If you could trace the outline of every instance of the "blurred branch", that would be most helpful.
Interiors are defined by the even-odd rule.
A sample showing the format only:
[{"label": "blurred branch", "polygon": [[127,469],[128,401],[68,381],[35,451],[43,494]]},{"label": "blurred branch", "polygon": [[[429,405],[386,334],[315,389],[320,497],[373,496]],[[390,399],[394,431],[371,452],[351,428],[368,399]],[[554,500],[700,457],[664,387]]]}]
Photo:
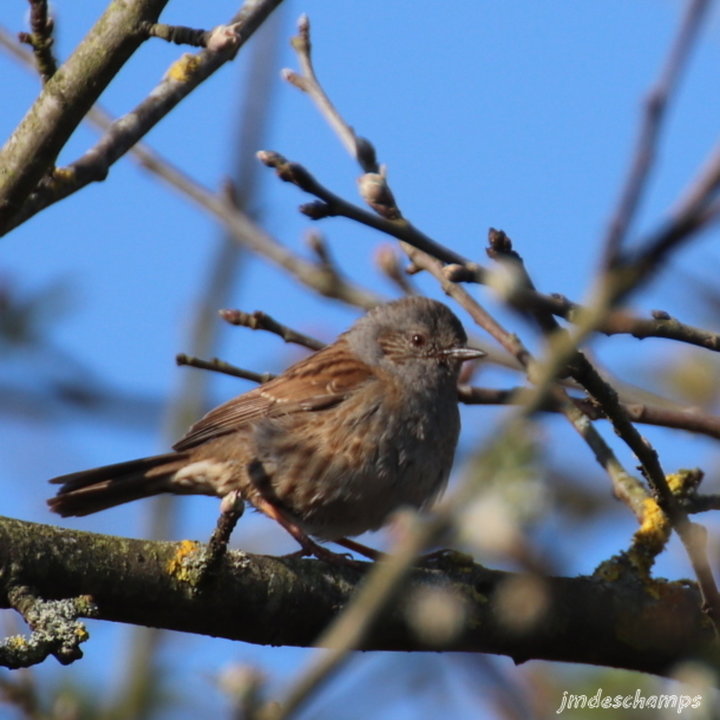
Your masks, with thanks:
[{"label": "blurred branch", "polygon": [[[300,211],[314,220],[330,217],[341,216],[355,221],[389,235],[420,249],[448,263],[471,264],[467,260],[457,253],[431,239],[404,219],[392,220],[371,213],[345,200],[325,187],[300,164],[289,161],[279,153],[272,151],[259,151],[256,156],[266,166],[274,169],[281,180],[292,183],[304,191],[317,197],[322,202],[301,206]],[[482,267],[472,264],[477,275],[482,275]]]},{"label": "blurred branch", "polygon": [[[383,298],[355,284],[323,265],[309,261],[287,249],[265,231],[225,193],[215,193],[184,173],[167,159],[138,142],[129,152],[144,169],[154,174],[173,188],[215,217],[224,227],[234,241],[251,252],[282,268],[300,282],[326,297],[338,299],[358,307],[368,309],[381,302]],[[89,117],[102,127],[112,122],[105,113],[95,107]]]},{"label": "blurred branch", "polygon": [[[344,608],[364,576],[362,569],[334,568],[330,574],[322,561],[266,557],[231,551],[220,563],[208,587],[195,585],[204,551],[200,544],[140,541],[67,530],[9,519],[0,519],[0,607],[8,607],[8,568],[15,567],[15,581],[34,587],[37,594],[48,599],[91,594],[99,618],[217,636],[261,644],[309,646]],[[454,555],[442,568],[413,568],[401,589],[392,610],[380,616],[361,644],[362,649],[485,652],[508,655],[520,663],[535,658],[592,663],[662,674],[668,673],[679,661],[695,657],[720,668],[720,660],[713,636],[699,608],[697,590],[689,584],[655,581],[656,592],[635,581],[598,582],[586,577],[540,579],[548,605],[537,621],[522,627],[508,625],[500,600],[502,588],[520,576],[486,569]],[[460,597],[466,614],[461,629],[441,643],[430,642],[417,632],[406,609],[414,594],[430,587],[449,588]],[[266,602],[272,584],[273,603]]]},{"label": "blurred branch", "polygon": [[646,98],[637,144],[630,168],[604,243],[604,265],[607,270],[617,261],[621,246],[640,203],[657,151],[657,144],[667,108],[696,41],[704,16],[711,3],[707,0],[694,0],[688,2],[683,21],[680,25],[660,76]]},{"label": "blurred branch", "polygon": [[670,220],[648,236],[637,250],[628,254],[607,279],[605,284],[614,304],[618,303],[655,273],[669,254],[700,232],[705,230],[720,219],[720,200],[717,196],[720,189],[720,145],[711,155],[708,163],[688,188]]}]

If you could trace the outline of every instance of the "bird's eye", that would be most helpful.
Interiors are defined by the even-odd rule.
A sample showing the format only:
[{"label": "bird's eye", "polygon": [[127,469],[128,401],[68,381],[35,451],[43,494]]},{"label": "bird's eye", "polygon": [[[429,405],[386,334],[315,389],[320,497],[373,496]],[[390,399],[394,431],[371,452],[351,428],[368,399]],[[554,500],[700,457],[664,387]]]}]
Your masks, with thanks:
[{"label": "bird's eye", "polygon": [[426,337],[422,334],[418,333],[414,333],[411,337],[411,341],[413,346],[418,348],[424,346],[426,342]]}]

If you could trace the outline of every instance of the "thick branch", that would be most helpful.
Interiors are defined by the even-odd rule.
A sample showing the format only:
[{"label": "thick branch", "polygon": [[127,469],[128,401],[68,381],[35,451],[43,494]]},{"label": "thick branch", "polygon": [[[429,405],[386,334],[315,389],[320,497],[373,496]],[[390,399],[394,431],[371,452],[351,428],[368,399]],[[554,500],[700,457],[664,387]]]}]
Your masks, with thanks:
[{"label": "thick branch", "polygon": [[[229,553],[205,585],[196,584],[202,547],[194,543],[160,543],[91,534],[4,518],[0,520],[0,607],[9,607],[8,594],[15,584],[31,586],[35,594],[47,599],[92,595],[99,618],[223,637],[261,644],[311,646],[330,621],[341,611],[364,576],[362,569],[329,567],[320,561]],[[611,583],[587,578],[529,578],[483,568],[456,554],[441,568],[414,569],[391,613],[380,618],[363,649],[417,651],[432,650],[504,653],[519,662],[535,658],[590,663],[664,674],[680,660],[693,656],[720,666],[711,628],[700,610],[697,590],[688,584],[656,581],[651,588],[629,577]],[[410,610],[430,589],[450,594],[462,612],[459,630],[439,640],[437,635],[419,633]],[[540,591],[529,596],[542,599],[534,620],[517,625],[502,602],[515,582],[520,589],[525,579],[539,584]]]}]

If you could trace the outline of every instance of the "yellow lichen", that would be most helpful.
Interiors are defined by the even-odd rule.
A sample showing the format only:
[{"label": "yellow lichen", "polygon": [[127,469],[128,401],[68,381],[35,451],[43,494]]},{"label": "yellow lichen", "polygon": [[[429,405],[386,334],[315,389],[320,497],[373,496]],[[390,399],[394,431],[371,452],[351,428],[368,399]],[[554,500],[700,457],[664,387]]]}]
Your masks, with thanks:
[{"label": "yellow lichen", "polygon": [[696,490],[703,478],[703,474],[701,470],[697,469],[681,469],[675,473],[669,474],[666,479],[669,487],[673,494],[677,496],[683,496]]},{"label": "yellow lichen", "polygon": [[628,553],[628,558],[635,567],[644,574],[648,574],[657,555],[662,551],[670,536],[671,526],[667,517],[654,499],[646,498],[643,504],[643,518],[640,528],[634,533],[632,546]]},{"label": "yellow lichen", "polygon": [[610,582],[614,582],[618,580],[622,573],[622,568],[618,556],[613,557],[604,561],[597,567],[593,573],[594,579]]},{"label": "yellow lichen", "polygon": [[191,581],[192,571],[186,562],[189,556],[196,552],[200,545],[197,541],[183,540],[177,545],[177,549],[167,565],[168,572],[177,579],[183,582]]},{"label": "yellow lichen", "polygon": [[174,63],[170,67],[165,75],[166,79],[173,80],[179,82],[187,82],[200,64],[200,59],[198,55],[189,53],[185,53]]},{"label": "yellow lichen", "polygon": [[25,650],[28,645],[26,638],[20,635],[13,635],[6,638],[5,643],[8,647],[14,650]]},{"label": "yellow lichen", "polygon": [[646,498],[643,504],[644,508],[642,524],[635,534],[634,539],[635,543],[642,543],[655,552],[661,551],[670,536],[671,528],[668,518],[653,498]]}]

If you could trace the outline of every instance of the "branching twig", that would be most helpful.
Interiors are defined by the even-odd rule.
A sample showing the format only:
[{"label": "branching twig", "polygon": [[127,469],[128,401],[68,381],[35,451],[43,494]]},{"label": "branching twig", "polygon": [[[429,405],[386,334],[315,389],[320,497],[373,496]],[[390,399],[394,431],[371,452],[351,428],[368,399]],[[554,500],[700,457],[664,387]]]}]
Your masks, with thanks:
[{"label": "branching twig", "polygon": [[[636,317],[623,310],[614,310],[598,324],[597,330],[607,335],[629,334],[639,339],[655,337],[674,340],[720,352],[720,333],[687,325],[659,310],[652,320]],[[297,276],[300,281],[328,296],[337,297],[357,306],[367,308],[382,301],[381,297],[358,296],[358,289],[353,290],[336,280],[329,281],[312,266],[279,246],[257,227],[262,242],[254,243],[251,249],[283,267]],[[220,198],[177,169],[166,159],[139,142],[129,150],[145,169],[159,176],[177,190],[189,197],[229,226],[242,224],[233,222],[232,211],[227,205],[221,207]],[[586,314],[586,308],[559,294],[544,294],[539,292],[519,289],[513,298],[517,307],[545,309],[573,323]],[[477,263],[465,263],[448,264],[445,271],[452,282],[470,282],[485,283],[488,271]],[[32,56],[15,43],[0,28],[0,44],[25,64],[32,63]],[[105,130],[110,128],[114,121],[97,106],[89,112],[89,119]],[[235,237],[243,239],[248,236],[244,233],[235,231]],[[382,219],[372,215],[374,221]]]},{"label": "branching twig", "polygon": [[377,164],[374,148],[368,140],[358,137],[352,128],[346,124],[317,80],[313,65],[311,51],[310,24],[307,15],[302,15],[298,22],[298,35],[292,38],[292,45],[298,56],[302,71],[302,76],[287,68],[283,72],[283,78],[309,95],[322,112],[350,155],[355,158],[365,172],[378,173],[380,169]]},{"label": "branching twig", "polygon": [[315,351],[322,349],[326,344],[309,336],[298,332],[278,322],[272,317],[261,311],[256,311],[252,313],[246,313],[239,310],[225,309],[219,311],[220,316],[230,324],[246,327],[255,330],[264,330],[280,336],[285,342],[297,344]]},{"label": "branching twig", "polygon": [[54,23],[53,19],[49,13],[47,0],[30,0],[30,19],[31,33],[22,32],[18,34],[20,42],[30,45],[32,49],[43,84],[47,82],[55,73],[57,69],[57,62],[52,51]]},{"label": "branching twig", "polygon": [[[653,310],[652,319],[638,317],[622,309],[612,310],[603,318],[598,320],[596,330],[606,335],[627,334],[639,339],[654,338],[668,339],[693,345],[717,352],[720,351],[720,333],[682,323],[662,310]],[[544,294],[534,289],[518,287],[513,289],[512,302],[517,309],[528,311],[540,310],[551,313],[572,323],[579,323],[588,313],[588,309],[558,293]],[[454,282],[487,282],[488,273],[485,268],[481,278],[470,267],[449,264],[444,268],[448,279]]]},{"label": "branching twig", "polygon": [[[65,64],[61,80],[64,88],[48,88],[0,154],[0,166],[5,174],[0,174],[0,234],[5,233],[44,208],[66,197],[90,183],[104,179],[110,167],[196,87],[225,63],[235,57],[240,48],[282,0],[263,0],[248,3],[227,25],[216,28],[212,47],[194,55],[186,54],[171,67],[162,82],[130,113],[116,122],[96,146],[71,165],[47,175],[50,165],[74,129],[95,101],[101,89],[110,81],[116,69],[112,63],[116,62],[109,47],[96,48],[95,44],[108,44],[107,25],[120,34],[127,27],[139,27],[148,22],[153,23],[166,0],[154,0],[144,4],[143,14],[127,18],[113,15],[122,4],[113,4],[89,35],[87,40]],[[102,79],[88,77],[85,65],[72,60],[79,54],[101,52],[107,65]],[[57,103],[51,90],[65,92],[65,103]],[[129,56],[135,47],[126,48],[129,39],[122,33],[120,37]],[[132,37],[136,46],[142,41],[142,32]],[[13,171],[23,160],[30,168]],[[32,162],[26,158],[29,143],[32,150]],[[72,124],[67,116],[69,107],[74,112]],[[117,29],[109,18],[124,25]],[[45,136],[39,137],[38,127],[44,128]]]},{"label": "branching twig", "polygon": [[21,613],[32,630],[32,634],[28,637],[13,636],[5,639],[0,645],[0,665],[11,668],[28,667],[43,661],[51,654],[62,664],[69,664],[83,656],[79,646],[89,637],[84,625],[76,619],[81,616],[92,617],[97,611],[90,597],[86,595],[70,599],[58,600],[45,600],[37,596],[28,587],[19,585],[14,587],[7,593],[10,604]]},{"label": "branching twig", "polygon": [[[301,206],[301,211],[313,219],[325,217],[341,216],[351,219],[389,235],[440,258],[445,262],[472,265],[470,262],[457,253],[439,244],[403,219],[394,221],[376,215],[348,202],[325,187],[300,164],[289,161],[277,152],[271,151],[260,151],[256,155],[263,164],[276,170],[277,176],[284,181],[292,183],[304,191],[320,199],[322,203]],[[482,269],[476,266],[476,272],[482,274]]]},{"label": "branching twig", "polygon": [[[305,211],[312,207],[314,219],[339,215],[356,221],[390,235],[448,264],[447,268],[448,278],[455,282],[470,281],[487,284],[489,276],[486,268],[461,258],[458,254],[440,245],[410,224],[407,220],[393,221],[368,212],[342,199],[320,184],[307,169],[296,163],[290,162],[276,152],[262,151],[257,155],[264,164],[275,169],[279,177],[322,199],[322,212],[318,212],[319,206],[315,204],[302,206],[301,210]],[[599,331],[608,334],[630,334],[639,338],[657,337],[677,340],[716,351],[720,350],[720,334],[687,325],[661,315],[652,320],[633,317],[629,313],[605,308],[603,312],[590,312],[587,307],[576,304],[559,295],[545,295],[530,288],[517,290],[515,302],[530,308],[546,309],[578,325],[583,324],[582,337],[593,331]]]}]

